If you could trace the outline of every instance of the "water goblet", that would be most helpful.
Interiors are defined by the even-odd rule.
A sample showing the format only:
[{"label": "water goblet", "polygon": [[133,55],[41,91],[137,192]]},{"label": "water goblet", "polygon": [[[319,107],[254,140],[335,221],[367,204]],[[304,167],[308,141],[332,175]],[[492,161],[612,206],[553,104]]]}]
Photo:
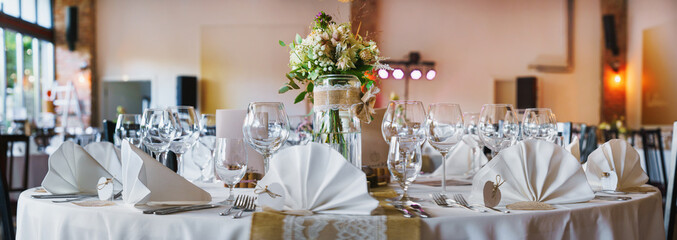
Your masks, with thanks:
[{"label": "water goblet", "polygon": [[123,140],[127,140],[133,145],[140,148],[143,135],[141,128],[141,114],[119,114],[117,120],[114,136],[114,142],[116,147],[120,148]]},{"label": "water goblet", "polygon": [[233,188],[238,183],[239,183],[244,176],[247,170],[248,160],[247,152],[245,148],[245,142],[241,139],[218,138],[216,141],[216,148],[214,156],[215,173],[220,177],[221,181],[229,187],[229,197],[223,202],[232,204],[234,200]]},{"label": "water goblet", "polygon": [[278,102],[253,102],[249,104],[244,122],[242,127],[244,138],[247,143],[264,157],[264,172],[267,173],[270,159],[273,154],[282,147],[289,135],[289,121],[283,104]]},{"label": "water goblet", "polygon": [[426,127],[427,131],[427,139],[431,146],[440,152],[442,156],[442,192],[446,194],[446,159],[447,155],[456,144],[461,141],[464,134],[464,125],[462,112],[460,107],[458,104],[446,103],[436,103],[430,105],[427,117]]},{"label": "water goblet", "polygon": [[554,115],[550,108],[529,108],[525,110],[521,126],[521,131],[523,139],[539,139],[547,141],[554,142],[557,136],[557,123]]},{"label": "water goblet", "polygon": [[392,136],[405,136],[416,137],[425,142],[425,130],[423,127],[426,121],[426,114],[422,102],[418,101],[391,101],[389,104],[383,119],[381,127],[383,137],[386,142],[389,143]]},{"label": "water goblet", "polygon": [[182,176],[184,175],[184,166],[185,164],[183,154],[193,147],[200,135],[200,131],[199,120],[193,107],[189,106],[175,106],[168,109],[178,125],[177,130],[177,135],[172,141],[169,148],[172,151],[176,154],[178,168],[177,173]]},{"label": "water goblet", "polygon": [[286,141],[286,145],[289,146],[304,145],[308,143],[312,140],[312,131],[313,127],[311,118],[305,115],[298,115],[294,116],[289,116],[290,131],[289,136]]},{"label": "water goblet", "polygon": [[198,140],[201,146],[202,146],[209,150],[209,158],[195,158],[194,160],[196,164],[200,169],[201,175],[202,180],[208,182],[214,179],[214,153],[216,146],[216,120],[215,115],[211,114],[202,114],[200,120],[200,136]]},{"label": "water goblet", "polygon": [[393,179],[397,181],[403,191],[401,197],[393,199],[388,199],[396,203],[403,204],[410,201],[414,201],[419,200],[408,196],[408,187],[417,177],[422,165],[421,148],[418,140],[410,138],[393,136],[390,141],[387,164],[389,170]]},{"label": "water goblet", "polygon": [[166,152],[172,140],[175,138],[177,130],[177,124],[169,111],[157,108],[151,108],[144,110],[141,122],[141,129],[143,133],[143,137],[142,142],[144,146],[154,154],[159,161],[161,161],[161,154]]},{"label": "water goblet", "polygon": [[512,105],[510,104],[484,104],[480,112],[480,116],[478,126],[478,133],[483,144],[492,150],[492,158],[501,150],[513,145],[517,140],[519,133],[519,125],[516,114]]}]

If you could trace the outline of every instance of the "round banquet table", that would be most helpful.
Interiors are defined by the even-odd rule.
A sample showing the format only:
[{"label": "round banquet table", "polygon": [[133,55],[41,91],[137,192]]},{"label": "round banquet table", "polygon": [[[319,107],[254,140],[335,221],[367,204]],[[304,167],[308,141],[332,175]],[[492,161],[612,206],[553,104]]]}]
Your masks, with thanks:
[{"label": "round banquet table", "polygon": [[[428,199],[422,203],[426,211],[432,214],[432,218],[422,219],[421,230],[421,239],[664,239],[662,204],[661,195],[657,192],[641,193],[625,195],[633,198],[628,201],[616,201],[594,200],[584,203],[557,205],[555,210],[535,211],[513,211],[508,214],[494,212],[480,213],[456,207],[448,208],[439,207],[429,201],[429,193],[439,192],[439,188],[414,183],[410,188],[411,196]],[[20,195],[17,214],[17,239],[248,239],[251,225],[251,213],[246,213],[242,219],[219,216],[218,212],[223,211],[224,207],[161,216],[144,214],[139,210],[116,201],[114,206],[98,207],[83,207],[70,203],[53,203],[48,199],[32,199],[30,195],[37,194],[34,189],[28,189]],[[218,184],[197,184],[213,195],[213,202],[223,201],[227,195],[227,189]],[[471,186],[447,186],[448,192],[469,195]],[[253,189],[236,189],[236,193],[252,193]]]}]

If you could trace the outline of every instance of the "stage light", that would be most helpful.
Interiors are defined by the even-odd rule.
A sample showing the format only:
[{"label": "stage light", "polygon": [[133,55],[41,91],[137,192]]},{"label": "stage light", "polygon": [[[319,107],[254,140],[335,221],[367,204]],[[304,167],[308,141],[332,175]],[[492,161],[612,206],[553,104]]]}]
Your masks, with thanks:
[{"label": "stage light", "polygon": [[379,69],[378,72],[378,76],[382,79],[387,79],[389,75],[387,70],[385,69]]},{"label": "stage light", "polygon": [[399,69],[395,69],[392,74],[395,79],[399,79],[398,80],[403,78],[404,77],[404,73],[403,70],[398,68]]},{"label": "stage light", "polygon": [[416,69],[414,70],[410,73],[411,78],[415,80],[417,80],[421,78],[422,76],[422,72],[420,70]]},{"label": "stage light", "polygon": [[436,71],[433,69],[432,69],[428,71],[426,75],[426,79],[429,80],[433,80],[436,76]]}]

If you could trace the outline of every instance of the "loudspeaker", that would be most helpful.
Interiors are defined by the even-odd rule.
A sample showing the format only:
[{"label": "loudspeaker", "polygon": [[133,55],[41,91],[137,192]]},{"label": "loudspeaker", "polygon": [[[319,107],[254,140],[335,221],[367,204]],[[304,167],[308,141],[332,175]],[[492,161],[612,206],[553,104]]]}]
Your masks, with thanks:
[{"label": "loudspeaker", "polygon": [[197,76],[177,76],[177,106],[192,106],[197,109]]},{"label": "loudspeaker", "polygon": [[66,27],[65,34],[67,44],[70,51],[75,51],[75,45],[78,39],[78,8],[75,6],[70,6],[66,8],[65,19],[65,23]]},{"label": "loudspeaker", "polygon": [[516,109],[537,108],[537,81],[536,77],[530,76],[525,77],[518,77],[516,83],[517,84],[516,89]]},{"label": "loudspeaker", "polygon": [[607,49],[611,50],[614,56],[618,56],[620,51],[617,42],[616,34],[615,29],[615,24],[614,15],[604,15],[603,18],[603,24],[605,40],[605,45]]}]

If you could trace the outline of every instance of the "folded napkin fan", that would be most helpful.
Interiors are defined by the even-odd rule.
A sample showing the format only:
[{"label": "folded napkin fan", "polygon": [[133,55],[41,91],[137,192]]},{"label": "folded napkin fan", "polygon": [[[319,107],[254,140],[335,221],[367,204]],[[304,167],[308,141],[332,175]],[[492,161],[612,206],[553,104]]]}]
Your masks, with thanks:
[{"label": "folded napkin fan", "polygon": [[85,150],[110,173],[116,178],[119,179],[121,176],[121,162],[120,158],[121,154],[120,149],[116,148],[113,143],[107,142],[93,142],[84,147]]},{"label": "folded napkin fan", "polygon": [[583,202],[588,201],[594,198],[594,194],[587,182],[585,174],[575,157],[558,145],[542,140],[527,140],[520,142],[513,146],[503,150],[483,167],[474,177],[470,201],[476,203],[484,203],[483,194],[485,183],[489,181],[496,181],[498,175],[504,182],[499,188],[502,197],[498,205],[506,205],[521,202],[535,202],[551,204],[561,204]]},{"label": "folded napkin fan", "polygon": [[[350,164],[341,154],[327,145],[316,143],[310,143],[302,146],[295,146],[284,149],[275,154],[270,161],[270,167],[268,173],[258,183],[258,188],[265,188],[275,183],[281,185],[282,193],[276,193],[284,198],[284,209],[274,209],[296,212],[306,212],[330,214],[341,214],[368,215],[378,206],[379,202],[370,196],[368,192],[365,174],[359,169]],[[274,206],[265,206],[274,208]]]},{"label": "folded napkin fan", "polygon": [[[82,147],[70,141],[67,141],[62,143],[58,149],[49,157],[48,161],[49,169],[42,183],[42,187],[49,192],[53,194],[62,194],[79,193],[96,194],[98,181],[100,177],[112,178],[113,176]],[[115,180],[115,189],[122,189],[121,185],[119,181]]]},{"label": "folded napkin fan", "polygon": [[648,181],[648,177],[641,167],[640,157],[637,151],[630,145],[626,141],[618,139],[612,139],[599,147],[588,156],[588,159],[584,167],[588,181],[591,187],[596,191],[603,189],[603,174],[613,175],[612,186],[615,182],[615,190],[622,191],[631,188],[640,187]]},{"label": "folded napkin fan", "polygon": [[193,204],[206,203],[211,201],[211,195],[205,191],[191,183],[162,164],[135,146],[124,140],[122,144],[122,174],[123,188],[122,195],[124,203],[135,205],[156,205],[160,204],[173,205]]},{"label": "folded napkin fan", "polygon": [[569,152],[580,162],[580,145],[578,136],[574,136],[571,141],[566,147],[565,145],[565,149]]},{"label": "folded napkin fan", "polygon": [[[462,141],[457,144],[450,153],[447,154],[447,160],[442,163],[446,163],[446,176],[462,175],[470,172],[475,166],[488,162],[488,160],[484,154],[477,141],[472,137],[474,136],[465,135]],[[442,164],[430,175],[442,177]]]}]

